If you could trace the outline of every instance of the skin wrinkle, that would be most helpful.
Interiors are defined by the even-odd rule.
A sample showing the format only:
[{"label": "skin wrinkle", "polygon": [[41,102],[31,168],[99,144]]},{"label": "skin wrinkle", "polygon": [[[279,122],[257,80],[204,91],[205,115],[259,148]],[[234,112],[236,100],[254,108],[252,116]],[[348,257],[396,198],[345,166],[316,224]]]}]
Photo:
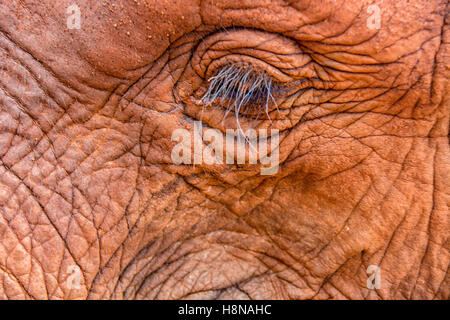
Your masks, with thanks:
[{"label": "skin wrinkle", "polygon": [[[22,180],[16,175],[15,177],[21,181],[22,185],[24,185],[27,190],[29,191],[30,195],[41,208],[45,215],[46,215],[47,219],[51,224],[53,227],[57,232],[60,238],[64,241],[64,238],[62,234],[61,235],[57,228],[52,222],[52,220],[48,216],[45,211],[44,207],[40,204],[38,198],[34,193],[30,187]],[[2,161],[2,165],[10,172],[14,174],[15,174],[13,170],[10,168]],[[69,252],[72,256],[72,258],[75,262],[75,258],[74,258],[72,253],[70,251]],[[32,295],[31,295],[32,297],[34,296]]]},{"label": "skin wrinkle", "polygon": [[[118,247],[114,253],[111,257],[107,262],[105,265],[106,266],[108,266],[109,262],[116,256],[114,255],[120,251],[118,250],[125,246],[125,242],[129,239],[127,238],[125,239],[124,239],[122,243]],[[140,218],[138,218],[138,219],[131,229],[129,230],[128,235],[131,235],[133,231],[134,228],[135,230],[135,226],[137,226],[139,222]],[[95,278],[97,278],[97,277],[101,271],[98,272]],[[149,206],[150,204],[150,202],[148,202],[146,206]]]},{"label": "skin wrinkle", "polygon": [[[239,283],[244,283],[249,280],[253,278],[255,276],[252,276],[250,277],[245,280],[240,281]],[[227,286],[224,288],[230,287],[236,285],[236,283],[233,284],[229,286]],[[223,289],[223,286],[222,288],[214,289],[215,290]],[[265,272],[261,274],[265,274],[268,272]],[[194,292],[190,293],[190,294],[194,294],[192,293]],[[198,290],[197,292],[199,292]]]},{"label": "skin wrinkle", "polygon": [[[336,235],[336,238],[341,234],[347,221],[351,218],[352,214],[355,212],[358,207],[358,206],[363,198],[361,198],[358,202],[354,209],[347,218],[345,222],[340,230]],[[384,200],[385,200],[386,195],[390,193],[391,189],[394,185],[396,181],[400,176],[402,172],[402,168],[401,167],[397,176],[393,181],[390,187],[386,192],[383,199],[381,199],[380,203]],[[316,257],[320,255],[320,253],[326,249],[334,239],[331,239],[331,241],[327,243],[324,247],[320,249],[316,256]],[[410,150],[406,156],[405,155],[405,159],[407,158],[412,149],[412,145],[410,149]],[[367,194],[367,191],[364,193]],[[374,151],[373,151],[373,152],[377,153]],[[377,264],[380,265],[380,264],[381,263]],[[371,187],[370,185],[369,188]],[[314,256],[313,259],[315,258]]]},{"label": "skin wrinkle", "polygon": [[[191,286],[194,287],[195,287],[196,284],[198,280],[198,278],[197,278],[195,283]],[[191,289],[191,293],[197,293],[199,292],[192,291],[192,287]],[[227,286],[230,287],[236,285],[234,284],[229,285],[231,286]],[[197,269],[195,265],[192,269]],[[186,277],[187,274],[186,273],[183,277],[183,278]],[[178,282],[183,279],[181,278],[182,279],[177,279]],[[197,265],[201,264],[199,263],[201,262],[197,262]],[[233,282],[229,280],[228,282],[232,283]],[[247,278],[249,279],[253,277],[254,276]],[[223,288],[218,288],[221,289],[227,288],[225,287]],[[182,299],[183,299],[183,297],[179,298]],[[226,276],[225,274],[225,278],[227,278]],[[246,280],[242,281],[243,282]],[[157,297],[159,294],[158,292],[158,294]]]},{"label": "skin wrinkle", "polygon": [[[19,285],[21,289],[25,292],[31,297],[33,297],[33,295],[28,292],[28,291],[17,277],[14,276],[11,271],[8,271],[7,267],[3,268],[2,266],[1,270],[9,275],[11,275]],[[17,234],[15,232],[14,234],[16,238],[20,243],[20,244],[23,248],[23,243],[21,242],[20,241]],[[19,184],[17,184],[17,187],[12,191],[16,192],[18,188]]]},{"label": "skin wrinkle", "polygon": [[[245,285],[245,283],[258,277],[256,277],[252,276],[242,281],[237,283],[233,283],[230,285],[223,287],[215,289],[214,291],[218,291],[218,293],[214,300],[218,300],[222,294],[231,288],[235,288],[242,292],[247,296],[249,300],[252,300],[250,295],[241,288],[240,287],[241,285]],[[181,299],[185,299],[190,295],[194,295],[200,293],[206,292],[212,290],[198,290],[193,292],[192,292],[181,297],[179,298]]]},{"label": "skin wrinkle", "polygon": [[[430,227],[430,221],[432,217],[435,207],[435,192],[433,192],[432,195],[432,203],[430,215],[428,219],[427,220],[427,228],[428,234],[431,232]],[[425,251],[423,255],[420,263],[419,274],[420,274],[425,257],[429,249],[429,239],[427,239],[427,245]],[[433,174],[432,172],[433,177],[433,181],[431,185],[434,186],[435,175],[434,168],[436,161],[436,155],[437,151],[436,150],[433,156]],[[411,299],[412,294],[413,294],[417,284],[418,275],[415,280],[414,286],[412,290],[411,289],[411,294],[409,298]]]},{"label": "skin wrinkle", "polygon": [[[88,246],[94,248],[98,257],[97,266],[83,267],[83,274],[92,280],[83,283],[90,298],[100,297],[104,298],[120,297],[124,285],[131,286],[140,285],[140,298],[151,297],[178,297],[171,284],[183,284],[180,279],[174,282],[168,276],[168,266],[161,265],[159,275],[168,286],[161,286],[155,291],[144,282],[138,283],[128,280],[130,274],[133,278],[138,274],[133,268],[139,261],[137,252],[160,237],[167,244],[152,250],[145,259],[146,263],[141,272],[147,273],[156,265],[158,256],[162,255],[161,248],[174,243],[186,244],[187,239],[196,234],[208,234],[212,230],[223,232],[225,224],[230,228],[237,228],[237,221],[244,222],[246,228],[259,236],[261,240],[255,240],[255,244],[269,243],[279,250],[274,256],[279,266],[284,265],[283,270],[296,270],[297,279],[281,283],[282,271],[274,271],[271,276],[258,281],[251,276],[245,284],[247,297],[255,298],[266,295],[273,297],[306,298],[311,297],[315,294],[315,298],[329,297],[353,298],[364,295],[369,298],[410,297],[416,296],[431,298],[438,296],[445,298],[447,294],[445,289],[440,292],[441,288],[445,288],[445,281],[448,269],[436,266],[429,269],[421,263],[416,275],[412,279],[416,283],[411,285],[408,296],[399,285],[390,289],[383,289],[372,296],[366,295],[364,272],[367,266],[377,261],[377,257],[367,260],[367,265],[361,265],[357,271],[362,277],[358,280],[346,280],[346,285],[342,282],[357,262],[360,252],[358,248],[353,248],[355,241],[360,241],[362,245],[368,245],[367,250],[376,251],[384,240],[392,239],[393,235],[379,231],[377,235],[360,225],[360,232],[364,233],[376,243],[372,244],[368,239],[344,240],[339,244],[349,248],[348,253],[334,252],[321,258],[330,260],[345,258],[348,264],[333,263],[326,268],[320,263],[310,265],[311,272],[306,276],[305,266],[300,267],[302,250],[297,248],[307,243],[314,248],[309,239],[313,231],[306,232],[303,226],[312,225],[323,231],[323,238],[316,239],[315,245],[319,247],[331,239],[329,232],[346,226],[338,223],[345,216],[342,208],[352,206],[356,208],[351,199],[333,203],[322,194],[327,187],[330,194],[344,195],[338,187],[340,176],[352,177],[349,172],[359,172],[362,167],[348,150],[341,149],[345,144],[338,138],[347,136],[347,140],[369,145],[359,147],[371,149],[370,153],[361,161],[366,163],[365,170],[372,172],[377,166],[380,171],[378,176],[373,177],[375,183],[385,176],[384,168],[390,166],[379,160],[374,160],[380,157],[389,163],[399,163],[388,151],[405,142],[392,138],[424,136],[423,131],[427,131],[426,135],[433,131],[434,139],[428,139],[431,149],[441,141],[448,144],[447,132],[442,132],[442,127],[434,124],[432,128],[427,125],[426,130],[418,130],[412,125],[420,123],[416,119],[423,119],[431,124],[438,121],[433,121],[434,113],[430,111],[439,107],[445,111],[449,104],[443,100],[435,105],[430,105],[428,116],[413,114],[411,110],[425,105],[416,98],[410,105],[410,96],[429,88],[426,82],[419,82],[413,72],[423,71],[416,62],[417,68],[411,69],[407,78],[413,78],[419,86],[406,89],[403,96],[398,91],[388,90],[389,97],[376,96],[368,99],[370,89],[360,95],[369,103],[377,99],[387,104],[397,100],[398,107],[389,114],[388,110],[367,104],[351,103],[348,87],[333,98],[335,102],[320,109],[329,115],[319,115],[313,108],[300,117],[293,112],[296,107],[301,108],[301,101],[297,106],[286,103],[285,108],[289,110],[289,120],[291,124],[281,142],[287,148],[282,150],[282,158],[292,160],[283,162],[283,169],[280,176],[274,177],[272,188],[267,188],[265,182],[249,169],[235,168],[229,172],[198,166],[194,168],[186,168],[187,173],[181,173],[183,169],[170,166],[163,150],[170,150],[170,144],[167,140],[172,124],[167,125],[186,111],[186,103],[182,101],[182,110],[174,107],[189,95],[189,90],[176,91],[168,87],[186,83],[196,87],[199,81],[193,77],[188,63],[195,51],[197,39],[188,44],[185,51],[170,47],[161,54],[155,54],[152,62],[148,59],[141,68],[130,67],[133,56],[129,56],[130,65],[109,60],[112,54],[106,54],[100,73],[113,75],[112,84],[103,84],[96,70],[92,78],[99,84],[93,84],[91,80],[79,80],[83,87],[91,87],[97,89],[78,91],[76,96],[83,99],[70,104],[62,116],[54,123],[48,125],[54,130],[47,136],[40,134],[38,143],[46,143],[55,156],[51,161],[54,168],[63,168],[69,180],[75,179],[77,183],[71,182],[68,189],[68,185],[52,185],[51,179],[45,185],[47,190],[70,202],[71,211],[64,212],[76,216],[71,220],[76,221],[80,209],[74,210],[80,200],[73,195],[78,192],[90,211],[83,214],[84,218],[91,217],[95,232],[95,236],[87,232],[80,236],[88,238],[93,236],[93,242]],[[277,191],[282,185],[289,186],[286,190],[293,195],[298,194],[292,191],[293,182],[287,181],[297,174],[297,182],[303,190],[295,201],[288,206]],[[260,19],[253,19],[255,26],[243,17],[250,11],[241,12],[230,21],[225,15],[224,27],[228,28],[231,21],[238,27],[250,30],[265,30],[256,25]],[[66,88],[81,87],[73,83],[76,76],[66,81],[67,74],[59,71],[56,59],[48,67]],[[439,49],[434,52],[434,67],[430,73],[425,72],[422,79],[431,78],[434,87],[439,75],[444,73],[436,65],[444,65],[436,57],[443,54]],[[0,149],[7,155],[17,139],[26,140],[27,136],[16,133],[21,120],[15,122],[16,129],[10,131],[16,140],[9,139],[6,145],[0,139]],[[58,280],[58,288],[46,283],[43,287],[46,293],[45,297],[62,297],[61,290],[66,290],[64,280]],[[424,285],[422,280],[428,276],[426,272],[432,272],[438,281],[433,292],[423,292]],[[214,16],[219,16],[204,1],[202,5],[201,23],[213,24],[209,12]],[[335,174],[330,175],[331,171],[325,164],[325,157],[317,141],[322,141],[325,149],[332,151],[336,158],[330,158]],[[83,177],[89,180],[96,179],[97,183],[104,188],[107,201],[93,188],[86,188],[86,184],[82,181]],[[191,190],[193,199],[202,205],[198,207],[188,204],[182,199],[187,190]],[[189,264],[189,251],[179,267],[180,275],[188,276],[186,268]],[[130,71],[126,76],[119,76],[117,71],[105,70],[108,64],[119,66],[119,69]],[[372,129],[364,129],[361,124],[369,115],[380,116],[378,122],[374,121],[365,125]],[[81,258],[77,256],[80,265],[87,266],[90,259],[88,247]],[[290,287],[303,288],[297,285],[309,280],[309,289],[300,294],[296,290],[291,291]],[[286,228],[277,226],[278,215],[289,217]],[[125,226],[121,234],[126,236],[116,240],[111,236],[119,226]],[[446,232],[429,221],[429,234]],[[57,140],[62,134],[72,141],[63,147]],[[36,298],[43,297],[39,291],[30,287],[29,296]],[[327,21],[320,17],[318,24],[310,23],[311,27],[320,29]],[[445,196],[445,183],[442,188],[431,191],[434,197],[439,197],[439,192]],[[430,240],[421,242],[433,248],[437,245],[443,246],[444,242],[434,242]],[[224,224],[215,224],[214,220],[223,214],[218,212],[227,212],[228,217],[222,216]],[[441,162],[448,158],[448,146],[447,151],[440,153],[437,162]],[[77,154],[73,151],[80,152],[82,156],[73,160],[69,168],[67,160]],[[396,271],[391,268],[390,262],[385,262],[382,272]],[[349,116],[351,120],[340,129],[342,116]],[[328,77],[333,77],[337,69],[324,69],[320,72],[328,72]],[[95,69],[97,65],[92,55],[86,61]],[[100,138],[96,146],[87,148],[93,138]],[[222,288],[234,288],[232,277]],[[175,177],[176,190],[170,187],[170,176]],[[218,288],[217,298],[223,293],[225,297],[234,291],[226,292]],[[66,271],[62,263],[57,266],[60,274],[64,275]],[[426,249],[422,259],[428,260],[432,251]],[[444,95],[442,88],[436,83],[436,94]],[[76,244],[72,238],[64,245],[68,248]],[[79,53],[77,59],[85,59],[84,47]],[[210,185],[221,192],[208,194]],[[368,137],[386,138],[386,140],[361,140]],[[415,163],[419,151],[414,151],[411,162]],[[262,289],[265,282],[272,283],[271,289]],[[176,220],[187,222],[187,226],[177,226]],[[119,280],[118,276],[129,267],[129,272]],[[297,232],[289,231],[287,226],[296,225]],[[353,169],[344,169],[351,161],[355,163]],[[366,89],[375,88],[376,81],[367,85]],[[445,171],[438,169],[439,175],[445,180]],[[379,63],[380,71],[389,66],[384,63]],[[204,245],[213,252],[212,241]],[[372,74],[367,68],[360,72],[364,75]],[[24,164],[17,162],[16,167],[23,171]],[[273,228],[278,228],[279,237],[274,237]],[[250,253],[252,249],[243,244],[242,249]],[[265,226],[258,222],[258,217],[264,217]],[[411,117],[405,113],[397,114],[402,108],[409,112]],[[82,295],[74,295],[64,294],[64,297],[85,297]],[[420,181],[424,178],[410,177],[410,181]],[[118,189],[128,194],[123,200]],[[30,52],[30,45],[25,43],[22,47]],[[409,68],[412,64],[405,62],[401,68]],[[393,75],[388,74],[379,78],[392,79]],[[21,106],[27,110],[30,105],[27,101]],[[386,141],[384,146],[377,145],[375,141]],[[419,139],[416,144],[423,145],[426,139]],[[390,116],[386,122],[381,120],[382,115]],[[7,296],[9,291],[4,286],[2,294]],[[345,164],[336,161],[341,158],[347,158]],[[403,234],[405,230],[394,228],[398,234]],[[376,38],[375,34],[363,43],[367,43]],[[421,44],[417,52],[421,53],[425,52]],[[0,95],[8,94],[9,89],[5,88]],[[42,60],[42,53],[32,54]],[[196,116],[189,113],[188,118],[195,120]],[[102,149],[101,145],[110,145],[110,149]],[[399,192],[406,193],[405,187],[401,186]],[[83,114],[84,104],[90,108]],[[292,208],[296,208],[301,215],[296,215]],[[413,217],[418,208],[413,208],[411,213]],[[335,214],[339,219],[335,221],[330,217]],[[379,186],[379,192],[385,191],[384,186]],[[44,151],[34,162],[44,157]],[[41,81],[32,76],[40,87]],[[156,74],[152,73],[153,67],[159,70]],[[181,126],[186,124],[186,120],[180,120]],[[33,126],[40,127],[40,122],[35,122]],[[10,35],[17,37],[16,33],[8,31]],[[420,203],[425,200],[417,194]],[[327,137],[323,140],[314,140],[314,138]],[[305,12],[314,4],[308,4],[308,8],[304,8]],[[441,48],[444,42],[441,31]],[[275,207],[284,208],[280,213]],[[426,52],[423,56],[429,56],[432,52]],[[291,68],[295,72],[303,69]],[[389,252],[389,256],[394,256],[395,252]],[[278,125],[275,118],[272,125]],[[46,15],[41,15],[41,19],[45,20]],[[396,51],[396,46],[388,49]],[[66,126],[71,129],[61,131]],[[310,196],[302,196],[303,191]],[[284,255],[292,255],[290,260]],[[336,268],[342,272],[332,272]],[[2,23],[0,30],[6,28]],[[202,268],[201,264],[193,269]],[[301,147],[309,143],[310,147]],[[156,195],[155,190],[162,190]],[[289,241],[293,244],[290,250]],[[223,32],[231,33],[231,29]],[[164,48],[160,44],[156,48]],[[142,50],[136,46],[134,50]],[[54,90],[50,94],[58,94]],[[43,120],[40,115],[36,119]],[[0,11],[6,8],[2,5]],[[261,20],[266,18],[261,14]],[[181,53],[178,56],[172,52]],[[0,112],[4,110],[1,104]],[[362,203],[363,208],[368,203]],[[328,229],[323,226],[328,223]],[[190,187],[189,181],[194,182]],[[325,204],[321,209],[320,203]],[[239,14],[243,19],[239,21]],[[11,42],[18,42],[16,38]],[[166,62],[162,57],[166,55]],[[75,149],[78,144],[80,150]],[[445,253],[445,246],[441,249]],[[274,28],[283,28],[275,25]],[[78,107],[77,113],[73,111]],[[38,194],[43,192],[40,188]],[[29,74],[31,69],[26,69]],[[261,127],[262,123],[255,126]],[[299,151],[304,154],[299,156]],[[1,250],[0,258],[3,259]],[[177,37],[171,37],[171,41]],[[378,127],[376,133],[374,127]],[[120,184],[114,181],[122,181]],[[359,6],[361,12],[363,7]],[[403,80],[399,79],[401,85]],[[280,24],[285,22],[280,20]],[[176,254],[177,250],[171,254]],[[444,260],[449,258],[444,256]]]},{"label": "skin wrinkle", "polygon": [[[138,274],[137,272],[136,275]],[[164,234],[164,233],[163,232],[163,234]]]},{"label": "skin wrinkle", "polygon": [[[21,178],[3,161],[3,156],[1,160],[3,166],[10,172],[14,174],[19,181],[21,181],[26,188],[30,191],[30,194],[32,194],[36,202],[41,208],[43,212],[43,213],[47,215],[44,208],[42,204],[39,202],[39,198],[35,196],[31,187],[25,183],[25,181]],[[64,237],[63,236],[58,230],[49,217],[47,216],[48,220],[53,226],[55,230],[56,230],[60,238],[64,241]],[[71,252],[69,250],[70,255],[72,255],[72,259],[76,264],[76,261]],[[15,98],[14,97],[15,102],[20,104],[20,102]],[[44,135],[48,135],[45,133],[44,131]],[[77,266],[81,269],[79,265]],[[53,154],[55,155],[54,151]],[[23,105],[22,108],[24,108]],[[31,149],[30,152],[32,152]]]}]

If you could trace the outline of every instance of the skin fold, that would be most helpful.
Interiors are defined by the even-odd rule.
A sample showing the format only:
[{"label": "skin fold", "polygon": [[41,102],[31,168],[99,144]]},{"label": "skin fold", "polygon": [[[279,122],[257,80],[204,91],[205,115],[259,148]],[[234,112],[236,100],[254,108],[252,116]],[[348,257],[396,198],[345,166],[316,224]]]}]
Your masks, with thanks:
[{"label": "skin fold", "polygon": [[[449,205],[450,201],[449,102],[450,9],[447,0],[412,1],[318,0],[204,1],[170,0],[162,1],[12,0],[0,3],[0,299],[449,299]],[[274,96],[278,105],[254,120],[244,114],[237,115],[242,127],[280,130],[279,169],[275,175],[260,175],[260,166],[247,164],[173,164],[171,132],[179,128],[192,130],[195,120],[220,131],[238,128],[234,113],[222,121],[226,109],[219,105],[202,106],[201,98],[208,88],[208,80],[226,65],[246,65],[270,77],[281,89]],[[81,29],[67,28],[67,8],[74,3],[81,9]],[[368,266],[379,266],[381,283],[377,289],[367,288]],[[366,9],[374,3],[381,9],[380,29],[367,27],[371,13]],[[76,287],[72,277],[80,275]]]}]

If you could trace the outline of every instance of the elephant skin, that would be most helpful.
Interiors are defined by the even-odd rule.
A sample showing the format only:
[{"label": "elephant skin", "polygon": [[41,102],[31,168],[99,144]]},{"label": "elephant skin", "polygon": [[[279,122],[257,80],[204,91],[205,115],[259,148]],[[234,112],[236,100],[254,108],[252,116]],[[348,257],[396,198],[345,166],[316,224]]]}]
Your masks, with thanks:
[{"label": "elephant skin", "polygon": [[[449,218],[450,186],[449,117],[450,113],[449,76],[450,33],[448,1],[285,0],[229,1],[166,0],[162,1],[12,0],[0,3],[0,299],[449,299]],[[238,129],[235,115],[223,119],[226,110],[221,105],[203,106],[200,99],[220,67],[243,64],[264,73],[283,89],[275,98],[278,107],[257,119],[237,114],[242,128],[279,129],[279,169],[274,175],[261,175],[258,164],[174,164],[170,154],[177,142],[170,139],[175,129],[193,130],[195,121],[224,133],[226,129]],[[76,3],[81,14],[80,28],[68,28],[69,7]],[[369,27],[373,5],[380,7],[380,28]],[[370,287],[376,269],[379,282]]]}]

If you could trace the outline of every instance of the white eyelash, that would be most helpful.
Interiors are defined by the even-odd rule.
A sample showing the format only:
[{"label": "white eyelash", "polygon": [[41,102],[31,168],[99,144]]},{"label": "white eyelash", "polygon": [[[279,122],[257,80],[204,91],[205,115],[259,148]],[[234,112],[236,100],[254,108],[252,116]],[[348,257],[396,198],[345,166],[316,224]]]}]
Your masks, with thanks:
[{"label": "white eyelash", "polygon": [[[241,110],[245,112],[249,105],[252,99],[261,100],[264,104],[265,112],[271,123],[272,121],[269,115],[269,107],[271,102],[276,103],[272,93],[274,87],[271,78],[264,72],[256,72],[250,68],[233,65],[228,65],[223,68],[214,76],[209,79],[210,84],[207,91],[202,97],[199,102],[205,107],[209,106],[227,99],[232,102],[227,104],[225,114],[222,120],[223,122],[230,111],[234,109],[235,116],[237,124],[237,128],[242,131],[239,121],[239,114]],[[261,110],[259,110],[256,119],[257,120]]]}]

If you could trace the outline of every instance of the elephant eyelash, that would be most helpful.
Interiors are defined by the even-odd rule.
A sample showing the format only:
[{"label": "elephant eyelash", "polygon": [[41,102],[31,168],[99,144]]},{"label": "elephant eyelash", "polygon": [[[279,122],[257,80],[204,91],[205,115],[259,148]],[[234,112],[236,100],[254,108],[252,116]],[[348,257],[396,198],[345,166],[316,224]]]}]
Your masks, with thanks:
[{"label": "elephant eyelash", "polygon": [[276,105],[274,94],[279,91],[278,85],[272,81],[272,78],[263,71],[255,71],[250,67],[234,65],[225,65],[216,75],[208,79],[209,86],[205,94],[201,97],[200,102],[205,107],[215,104],[221,104],[227,109],[222,120],[233,110],[239,128],[239,114],[243,112],[247,112],[254,108],[258,112],[257,119],[261,111],[265,111],[270,121],[269,110],[271,106]]}]

